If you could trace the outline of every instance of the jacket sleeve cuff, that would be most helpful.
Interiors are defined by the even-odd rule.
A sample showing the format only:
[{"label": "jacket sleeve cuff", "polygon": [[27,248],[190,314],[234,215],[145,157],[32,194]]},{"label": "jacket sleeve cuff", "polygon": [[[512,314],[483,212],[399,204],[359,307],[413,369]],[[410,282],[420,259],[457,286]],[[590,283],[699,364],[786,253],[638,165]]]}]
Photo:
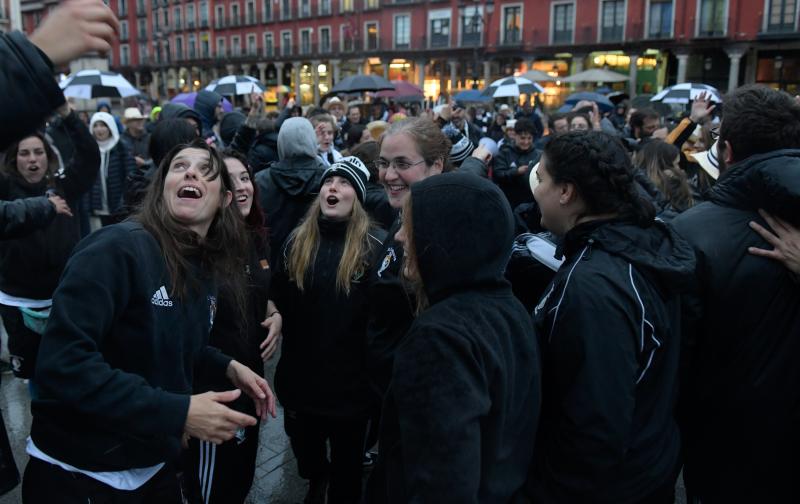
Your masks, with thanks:
[{"label": "jacket sleeve cuff", "polygon": [[191,396],[183,394],[179,394],[168,392],[162,392],[160,400],[162,407],[158,409],[163,412],[163,416],[164,426],[168,434],[179,437],[183,434],[188,414]]}]

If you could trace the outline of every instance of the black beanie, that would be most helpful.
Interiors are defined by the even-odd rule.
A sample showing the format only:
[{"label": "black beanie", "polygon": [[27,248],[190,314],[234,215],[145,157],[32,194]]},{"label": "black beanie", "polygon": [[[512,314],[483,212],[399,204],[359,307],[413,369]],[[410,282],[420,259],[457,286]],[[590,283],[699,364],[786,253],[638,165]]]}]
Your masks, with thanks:
[{"label": "black beanie", "polygon": [[220,131],[220,137],[225,146],[230,145],[238,129],[246,120],[246,116],[242,113],[237,111],[233,111],[225,114],[221,120],[219,129]]},{"label": "black beanie", "polygon": [[353,155],[342,159],[332,165],[325,170],[321,179],[323,184],[326,179],[333,176],[340,176],[345,178],[351,183],[355,190],[359,202],[363,204],[366,194],[366,185],[369,179],[369,171],[361,160]]}]

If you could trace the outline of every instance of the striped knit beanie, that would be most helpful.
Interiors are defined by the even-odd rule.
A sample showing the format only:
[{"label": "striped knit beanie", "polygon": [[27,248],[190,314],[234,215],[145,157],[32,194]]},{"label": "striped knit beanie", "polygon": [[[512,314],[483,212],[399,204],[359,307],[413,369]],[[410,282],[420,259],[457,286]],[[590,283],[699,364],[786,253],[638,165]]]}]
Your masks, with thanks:
[{"label": "striped knit beanie", "polygon": [[369,171],[360,159],[354,156],[350,156],[342,159],[327,168],[324,172],[321,180],[323,184],[326,179],[333,176],[340,176],[348,180],[354,188],[359,202],[363,204],[366,194],[366,185],[369,179]]}]

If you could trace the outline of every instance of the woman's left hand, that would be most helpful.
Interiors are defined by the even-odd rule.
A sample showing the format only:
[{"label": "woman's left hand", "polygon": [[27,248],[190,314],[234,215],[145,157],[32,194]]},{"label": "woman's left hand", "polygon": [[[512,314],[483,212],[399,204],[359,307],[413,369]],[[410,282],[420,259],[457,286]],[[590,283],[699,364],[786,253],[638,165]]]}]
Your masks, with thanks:
[{"label": "woman's left hand", "polygon": [[256,407],[256,415],[266,421],[268,412],[274,419],[277,415],[275,397],[266,380],[244,365],[233,359],[227,367],[226,375],[236,387],[249,396],[254,400]]},{"label": "woman's left hand", "polygon": [[277,350],[279,345],[282,332],[282,317],[280,313],[276,311],[273,314],[261,322],[261,326],[268,330],[268,334],[265,340],[260,345],[262,360],[265,362],[271,358]]}]

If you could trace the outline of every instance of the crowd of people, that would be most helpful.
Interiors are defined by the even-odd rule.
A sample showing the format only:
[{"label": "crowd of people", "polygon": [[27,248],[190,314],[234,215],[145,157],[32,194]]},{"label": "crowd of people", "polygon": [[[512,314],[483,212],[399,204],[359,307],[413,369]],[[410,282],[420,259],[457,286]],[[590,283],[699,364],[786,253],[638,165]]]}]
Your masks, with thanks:
[{"label": "crowd of people", "polygon": [[[29,379],[32,419],[22,489],[23,502],[245,502],[254,478],[260,423],[275,415],[278,400],[300,476],[308,481],[306,504],[369,502],[672,503],[681,471],[690,502],[798,502],[798,417],[800,334],[800,98],[762,86],[741,86],[716,103],[702,93],[676,118],[626,105],[603,113],[594,102],[579,102],[569,114],[549,113],[536,103],[476,107],[455,101],[426,109],[328,99],[321,107],[287,106],[269,115],[259,94],[249,97],[249,108],[224,113],[222,95],[201,90],[193,107],[169,103],[150,111],[128,106],[118,118],[105,103],[84,123],[69,106],[51,76],[54,68],[89,50],[107,50],[118,22],[100,0],[71,0],[53,11],[29,39],[18,33],[0,34],[0,80],[7,89],[0,125],[0,308],[16,376]],[[0,436],[0,491],[20,481],[6,437]],[[265,380],[265,361],[278,359],[274,385]]]}]

